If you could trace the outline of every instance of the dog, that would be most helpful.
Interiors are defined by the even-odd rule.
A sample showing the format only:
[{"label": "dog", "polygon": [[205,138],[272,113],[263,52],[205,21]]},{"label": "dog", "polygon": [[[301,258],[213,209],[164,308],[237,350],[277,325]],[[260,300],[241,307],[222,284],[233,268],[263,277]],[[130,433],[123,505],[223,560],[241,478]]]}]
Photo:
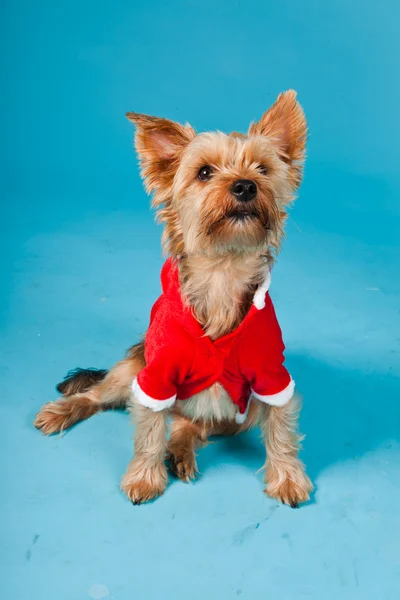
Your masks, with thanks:
[{"label": "dog", "polygon": [[[302,436],[298,431],[300,400],[294,389],[294,383],[282,365],[284,347],[268,292],[270,272],[281,243],[288,208],[294,199],[302,178],[307,132],[305,115],[293,90],[279,95],[272,107],[256,122],[251,123],[247,134],[213,132],[197,134],[190,125],[136,113],[127,113],[127,117],[136,127],[135,143],[146,189],[152,196],[158,220],[164,225],[163,246],[169,258],[163,270],[163,296],[153,309],[151,325],[143,340],[130,348],[125,358],[108,371],[76,369],[57,387],[63,398],[44,405],[36,416],[34,425],[45,434],[57,433],[103,410],[128,406],[136,424],[133,457],[122,480],[121,488],[134,504],[150,501],[163,493],[167,485],[167,464],[174,475],[186,483],[197,475],[196,452],[211,435],[234,435],[260,425],[266,449],[265,478],[267,495],[293,507],[308,500],[312,485],[298,456]],[[232,342],[239,361],[233,366]],[[171,418],[170,437],[167,441],[167,421]],[[237,366],[244,359],[246,374],[242,376],[242,366]],[[191,354],[193,348],[200,353],[195,360]],[[223,366],[229,352],[230,368]],[[252,371],[253,356],[257,364]]]}]

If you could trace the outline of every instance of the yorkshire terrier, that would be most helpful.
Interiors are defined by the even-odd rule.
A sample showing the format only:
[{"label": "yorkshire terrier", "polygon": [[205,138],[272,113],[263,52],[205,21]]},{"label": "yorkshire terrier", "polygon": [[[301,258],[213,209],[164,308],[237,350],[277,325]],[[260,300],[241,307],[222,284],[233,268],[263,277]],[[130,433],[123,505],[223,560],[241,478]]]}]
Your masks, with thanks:
[{"label": "yorkshire terrier", "polygon": [[[287,211],[301,182],[307,133],[305,116],[293,90],[280,95],[275,103],[258,121],[251,124],[247,135],[234,132],[228,135],[218,132],[197,134],[190,125],[136,113],[127,113],[127,117],[136,127],[135,143],[147,192],[151,193],[159,221],[164,224],[163,243],[168,257],[162,272],[163,293],[152,309],[149,328],[143,341],[130,348],[125,358],[110,370],[74,370],[57,386],[63,398],[44,405],[36,417],[35,426],[47,435],[59,432],[100,411],[127,406],[135,418],[134,456],[122,480],[121,488],[135,505],[162,495],[167,485],[167,461],[173,474],[183,481],[189,481],[197,475],[196,451],[212,435],[233,435],[260,424],[266,449],[265,478],[267,495],[294,507],[308,500],[312,485],[298,456],[302,436],[298,433],[299,399],[294,390],[294,383],[283,365],[283,344],[280,330],[269,295],[270,271],[281,243]],[[167,418],[171,416],[171,434],[167,440]]]}]

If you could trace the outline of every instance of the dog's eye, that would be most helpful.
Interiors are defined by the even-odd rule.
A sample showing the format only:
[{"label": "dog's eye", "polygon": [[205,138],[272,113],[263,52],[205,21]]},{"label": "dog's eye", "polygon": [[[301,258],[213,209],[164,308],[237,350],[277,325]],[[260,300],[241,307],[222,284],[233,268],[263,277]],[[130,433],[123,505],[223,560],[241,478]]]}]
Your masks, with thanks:
[{"label": "dog's eye", "polygon": [[267,175],[268,171],[268,170],[264,165],[260,164],[258,167],[258,169],[263,175]]},{"label": "dog's eye", "polygon": [[210,179],[212,175],[213,171],[212,167],[208,165],[205,165],[199,170],[198,174],[198,178],[202,181],[206,181]]}]

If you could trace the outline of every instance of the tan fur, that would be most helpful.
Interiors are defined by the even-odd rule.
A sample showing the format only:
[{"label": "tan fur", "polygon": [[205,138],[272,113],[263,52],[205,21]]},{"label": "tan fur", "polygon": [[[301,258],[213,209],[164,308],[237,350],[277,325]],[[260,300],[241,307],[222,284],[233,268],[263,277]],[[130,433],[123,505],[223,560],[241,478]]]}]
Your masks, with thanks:
[{"label": "tan fur", "polygon": [[121,483],[121,488],[132,502],[136,504],[152,499],[163,493],[167,483],[167,471],[164,461],[166,449],[167,411],[154,412],[134,401],[129,406],[136,425],[134,448],[135,454],[129,465]]},{"label": "tan fur", "polygon": [[[259,122],[251,125],[248,136],[234,134],[230,136],[220,133],[205,133],[197,135],[189,125],[183,126],[172,121],[134,113],[127,113],[127,118],[137,126],[136,143],[146,187],[153,195],[152,205],[157,209],[157,219],[165,225],[163,241],[168,253],[176,256],[187,252],[192,253],[211,249],[213,254],[220,248],[235,251],[245,244],[263,248],[270,246],[278,249],[285,217],[285,209],[292,201],[301,180],[307,130],[304,114],[296,99],[296,92],[290,91],[280,95],[277,101],[263,116]],[[237,177],[248,177],[254,179],[259,187],[257,203],[261,218],[260,222],[254,222],[246,231],[236,230],[225,223],[218,224],[219,235],[214,237],[210,245],[206,233],[232,201],[227,189]],[[212,187],[197,180],[197,172],[206,163],[216,168]],[[268,168],[268,176],[262,176],[257,168],[261,164]],[[262,221],[266,216],[273,221],[271,232],[264,229],[270,224]]]},{"label": "tan fur", "polygon": [[99,409],[95,399],[95,395],[90,392],[80,394],[76,394],[72,397],[45,404],[40,410],[35,419],[34,424],[36,428],[41,430],[44,434],[49,435],[62,431],[70,427],[79,421],[84,420],[97,413]]},{"label": "tan fur", "polygon": [[227,253],[216,257],[204,255],[191,255],[183,257],[179,263],[182,292],[187,301],[193,308],[197,319],[203,326],[206,334],[213,339],[223,336],[233,330],[243,319],[251,304],[255,289],[263,280],[267,259],[265,255],[251,254]]},{"label": "tan fur", "polygon": [[[270,249],[277,249],[282,236],[285,216],[285,207],[289,205],[293,199],[293,191],[288,180],[288,165],[279,159],[271,141],[261,136],[254,138],[238,138],[219,133],[199,134],[184,150],[171,190],[173,200],[169,203],[179,217],[184,241],[184,252],[189,255],[198,254],[207,254],[212,256],[229,253],[266,253]],[[258,190],[257,195],[250,207],[258,216],[244,223],[235,223],[226,216],[237,208],[237,203],[230,191],[231,184],[239,178],[250,179],[256,183]],[[214,169],[210,182],[202,182],[196,176],[199,169],[206,164]],[[261,166],[268,169],[267,176],[260,171]]]},{"label": "tan fur", "polygon": [[312,490],[312,485],[304,470],[304,466],[298,457],[302,437],[297,431],[300,401],[296,394],[284,407],[274,407],[260,404],[260,423],[266,447],[267,457],[265,468],[265,480],[267,484],[266,493],[270,496],[296,508],[299,503],[307,501]]},{"label": "tan fur", "polygon": [[144,365],[144,358],[136,355],[132,358],[126,359],[117,363],[102,382],[93,386],[90,390],[81,393],[77,393],[46,404],[41,408],[34,421],[34,425],[45,434],[53,434],[68,428],[80,421],[86,419],[100,411],[112,408],[124,407],[131,396],[131,382]]},{"label": "tan fur", "polygon": [[307,126],[305,116],[303,111],[296,99],[296,91],[290,90],[280,95],[275,103],[263,116],[260,121],[251,125],[249,131],[250,135],[259,135],[266,136],[274,140],[275,145],[279,155],[289,166],[289,180],[292,187],[297,188],[301,184],[303,169],[303,164],[305,157],[305,147],[307,135]]},{"label": "tan fur", "polygon": [[177,402],[178,409],[182,414],[193,421],[202,421],[208,424],[216,423],[226,420],[234,420],[238,408],[233,404],[229,396],[223,387],[217,383],[202,392],[193,396],[187,400]]},{"label": "tan fur", "polygon": [[[152,193],[158,220],[164,224],[163,243],[168,254],[179,258],[179,274],[184,301],[191,306],[206,335],[214,340],[234,330],[249,310],[257,286],[262,282],[266,265],[271,265],[280,247],[287,210],[294,198],[301,180],[307,130],[304,114],[292,90],[280,95],[276,102],[257,123],[251,124],[247,135],[234,132],[228,135],[219,132],[196,134],[191,126],[136,113],[127,113],[127,118],[136,125],[136,145],[147,190]],[[171,468],[180,479],[187,481],[196,475],[196,450],[211,434],[232,435],[253,427],[260,416],[268,457],[266,463],[267,493],[293,506],[307,499],[311,486],[298,455],[300,437],[297,433],[298,405],[294,399],[281,409],[252,401],[244,425],[235,424],[237,408],[221,385],[217,384],[184,402],[177,401],[172,410],[172,431],[167,452]],[[167,417],[166,411],[154,412],[130,398],[131,381],[144,365],[145,341],[130,349],[126,359],[117,364],[107,375],[92,372],[72,374],[60,387],[66,398],[43,406],[34,424],[45,433],[60,431],[100,410],[128,404],[136,422],[135,454],[121,483],[122,489],[135,504],[155,498],[163,492],[168,481],[164,460],[166,451]],[[251,179],[257,187],[257,194],[245,207],[231,194],[231,185],[238,179]],[[199,169],[208,165],[212,174],[206,181],[198,178]]]}]

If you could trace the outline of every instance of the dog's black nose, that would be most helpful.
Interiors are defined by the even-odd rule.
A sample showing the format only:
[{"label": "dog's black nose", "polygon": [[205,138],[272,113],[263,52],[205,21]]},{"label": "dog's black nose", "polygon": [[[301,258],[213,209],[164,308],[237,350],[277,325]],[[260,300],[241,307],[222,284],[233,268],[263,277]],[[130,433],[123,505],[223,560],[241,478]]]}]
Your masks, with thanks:
[{"label": "dog's black nose", "polygon": [[239,201],[243,202],[247,202],[251,200],[256,196],[257,192],[257,187],[254,181],[250,180],[243,179],[239,179],[232,184],[231,188],[231,192],[235,197]]}]

